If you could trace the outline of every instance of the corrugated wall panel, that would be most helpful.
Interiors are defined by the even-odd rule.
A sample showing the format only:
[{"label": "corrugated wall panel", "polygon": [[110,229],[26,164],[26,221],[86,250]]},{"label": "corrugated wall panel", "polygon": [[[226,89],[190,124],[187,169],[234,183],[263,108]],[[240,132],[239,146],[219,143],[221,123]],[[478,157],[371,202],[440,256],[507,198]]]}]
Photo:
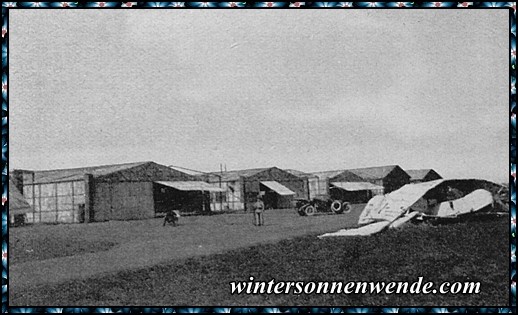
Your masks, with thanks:
[{"label": "corrugated wall panel", "polygon": [[72,211],[59,211],[57,217],[57,221],[60,223],[73,223],[74,217],[74,215]]},{"label": "corrugated wall panel", "polygon": [[58,200],[57,207],[58,205],[58,210],[72,210],[73,208],[73,196],[71,195],[66,195],[64,196],[59,196],[57,200]]},{"label": "corrugated wall panel", "polygon": [[40,192],[41,197],[52,197],[56,196],[56,184],[52,183],[50,184],[38,184],[40,185],[36,185],[40,187],[40,188],[41,194]]},{"label": "corrugated wall panel", "polygon": [[84,197],[85,191],[85,185],[84,181],[75,181],[77,182],[73,182],[74,195],[83,195]]},{"label": "corrugated wall panel", "polygon": [[[36,222],[49,223],[56,223],[56,212],[54,211],[50,212],[40,212],[41,220],[40,220]],[[36,217],[38,216],[37,214]]]},{"label": "corrugated wall panel", "polygon": [[309,192],[309,198],[311,199],[316,197],[319,193],[319,182],[318,178],[308,178]]},{"label": "corrugated wall panel", "polygon": [[34,213],[30,212],[32,213],[27,213],[26,216],[26,222],[29,223],[37,223],[34,220]]},{"label": "corrugated wall panel", "polygon": [[230,182],[223,182],[224,187],[227,189],[226,196],[226,205],[227,209],[232,210],[243,210],[244,208],[242,189],[242,181],[232,181]]},{"label": "corrugated wall panel", "polygon": [[73,197],[73,201],[75,205],[80,204],[84,204],[85,202],[85,196],[83,195],[74,195]]},{"label": "corrugated wall panel", "polygon": [[111,220],[126,220],[135,219],[154,218],[154,213],[153,190],[152,182],[121,182],[117,183],[95,183],[94,209],[95,213],[94,218],[95,221]]},{"label": "corrugated wall panel", "polygon": [[329,194],[328,179],[325,179],[323,178],[318,180],[318,195],[324,196],[328,196]]},{"label": "corrugated wall panel", "polygon": [[111,202],[110,183],[98,183],[96,182],[94,186],[95,188],[93,207],[94,207],[94,221],[102,221],[109,220],[111,213]]},{"label": "corrugated wall panel", "polygon": [[[40,184],[31,185],[31,184],[24,185],[23,190],[26,195],[23,195],[34,210],[26,216],[29,223],[67,223],[80,222],[82,215],[79,205],[84,203],[84,182],[64,182],[60,183]],[[31,196],[34,189],[34,197]],[[76,187],[78,192],[74,191]]]},{"label": "corrugated wall panel", "polygon": [[64,183],[57,183],[56,186],[57,191],[57,195],[60,196],[72,195],[73,187],[72,189],[73,183],[71,182],[66,182]]},{"label": "corrugated wall panel", "polygon": [[41,210],[42,212],[55,211],[56,209],[56,198],[54,197],[41,197],[40,201],[41,203]]},{"label": "corrugated wall panel", "polygon": [[32,198],[32,191],[33,193],[32,185],[27,185],[23,187],[23,194],[26,199],[28,198]]}]

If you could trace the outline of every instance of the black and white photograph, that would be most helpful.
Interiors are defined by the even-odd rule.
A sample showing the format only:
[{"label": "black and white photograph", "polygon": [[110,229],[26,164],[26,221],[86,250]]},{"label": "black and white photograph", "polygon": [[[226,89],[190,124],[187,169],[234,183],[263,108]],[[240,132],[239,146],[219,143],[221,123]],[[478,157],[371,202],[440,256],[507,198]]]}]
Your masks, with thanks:
[{"label": "black and white photograph", "polygon": [[223,311],[264,310],[276,312],[295,307],[345,311],[347,307],[373,308],[458,307],[510,307],[510,136],[509,109],[510,19],[514,9],[424,9],[300,9],[286,8],[128,9],[117,8],[9,9],[8,56],[8,209],[7,299],[9,307],[115,307],[185,308],[196,307]]}]

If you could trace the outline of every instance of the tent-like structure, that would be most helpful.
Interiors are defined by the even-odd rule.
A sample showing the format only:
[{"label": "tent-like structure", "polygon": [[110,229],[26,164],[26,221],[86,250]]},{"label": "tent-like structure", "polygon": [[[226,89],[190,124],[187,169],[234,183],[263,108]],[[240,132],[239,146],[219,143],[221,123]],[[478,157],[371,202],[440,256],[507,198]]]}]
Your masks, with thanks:
[{"label": "tent-like structure", "polygon": [[440,179],[442,179],[442,176],[438,174],[435,170],[431,169],[414,169],[410,170],[405,170],[407,174],[411,175],[410,182],[411,183],[417,183],[435,180]]},{"label": "tent-like structure", "polygon": [[154,181],[192,181],[197,179],[193,176],[150,161],[142,162],[53,170],[13,170],[13,179],[23,187],[23,196],[33,210],[27,214],[27,222],[32,223],[76,223],[113,220],[124,220],[155,218],[157,205],[154,196]]},{"label": "tent-like structure", "polygon": [[367,167],[363,168],[351,169],[347,170],[361,177],[365,181],[384,187],[383,192],[386,194],[398,189],[407,184],[410,183],[410,175],[405,172],[400,166],[396,165],[384,165],[386,166]]},{"label": "tent-like structure", "polygon": [[368,190],[383,189],[383,187],[366,182],[332,182],[331,185],[338,188],[349,191],[357,191]]},{"label": "tent-like structure", "polygon": [[[21,193],[13,182],[9,178],[8,189],[8,208],[10,223],[15,224],[15,217],[21,216],[25,217],[25,213],[26,214],[32,211],[31,206],[27,202]],[[23,220],[25,223],[25,218]]]},{"label": "tent-like structure", "polygon": [[315,175],[297,170],[293,169],[284,169],[284,171],[303,179],[307,181],[308,199],[312,199],[320,195],[320,190],[322,189],[320,186],[320,182],[319,178]]},{"label": "tent-like structure", "polygon": [[[334,186],[331,185],[332,182],[362,182],[366,181],[359,176],[349,171],[341,169],[343,170],[324,171],[311,173],[311,175],[316,177],[318,180],[318,196],[331,196],[331,190]],[[382,193],[382,190],[377,193]]]},{"label": "tent-like structure", "polygon": [[300,198],[307,199],[309,194],[308,187],[308,179],[304,177],[300,177],[284,170],[274,167],[262,168],[216,172],[200,176],[201,179],[215,186],[224,188],[226,192],[222,201],[222,206],[227,209],[234,210],[251,209],[253,204],[259,194],[263,194],[263,200],[267,208],[279,209],[292,207],[294,198]]}]

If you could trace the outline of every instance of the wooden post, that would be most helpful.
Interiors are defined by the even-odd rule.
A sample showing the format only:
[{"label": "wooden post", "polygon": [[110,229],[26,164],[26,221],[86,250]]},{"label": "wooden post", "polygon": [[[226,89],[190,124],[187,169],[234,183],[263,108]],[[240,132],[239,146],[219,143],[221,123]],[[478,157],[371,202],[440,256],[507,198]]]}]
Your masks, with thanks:
[{"label": "wooden post", "polygon": [[235,186],[233,186],[233,190],[230,195],[228,193],[229,182],[227,182],[227,191],[226,193],[228,197],[229,195],[232,199],[232,210],[236,210],[235,207],[235,200],[236,196],[235,191]]},{"label": "wooden post", "polygon": [[247,198],[248,200],[246,193],[246,184],[244,178],[242,181],[242,190],[243,196],[242,194],[244,209],[245,213],[247,210]]},{"label": "wooden post", "polygon": [[94,202],[93,198],[94,194],[94,188],[93,175],[91,174],[85,174],[84,176],[85,188],[85,214],[84,212],[85,223],[93,222],[94,218],[95,217],[91,216],[93,214],[94,206]]},{"label": "wooden post", "polygon": [[[38,199],[39,211],[39,222],[41,223],[42,210],[41,195],[41,184],[39,184],[38,187],[39,187],[38,191],[39,191]],[[33,193],[34,191],[35,183],[34,185],[33,183]]]},{"label": "wooden post", "polygon": [[307,188],[307,199],[309,200],[311,199],[310,188],[310,181],[308,176],[305,180],[306,180]]},{"label": "wooden post", "polygon": [[201,193],[202,209],[202,213],[205,213],[205,203],[204,192],[202,189]]},{"label": "wooden post", "polygon": [[75,223],[75,217],[74,200],[75,196],[74,195],[74,182],[70,182],[71,184],[71,193],[72,207],[71,205],[72,211],[71,209],[72,213],[72,223]]},{"label": "wooden post", "polygon": [[[32,202],[33,208],[33,224],[35,220],[35,212],[36,214],[35,203],[36,199],[35,194],[35,185],[34,183],[35,179],[35,175],[33,171],[32,175],[32,179],[31,183],[32,187],[32,194],[33,204]],[[40,218],[39,222],[41,222],[41,206],[40,209]],[[39,198],[39,203],[41,200],[41,198]],[[41,190],[40,188],[40,192],[41,194]]]},{"label": "wooden post", "polygon": [[55,195],[54,194],[55,198],[56,215],[56,219],[55,220],[57,224],[58,222],[59,213],[58,209],[59,205],[58,204],[58,188],[57,183],[54,183]]},{"label": "wooden post", "polygon": [[[223,211],[223,193],[221,192],[219,192],[220,202],[220,211]],[[219,176],[219,186],[221,189],[222,185],[222,176]],[[225,193],[226,195],[226,192]]]}]

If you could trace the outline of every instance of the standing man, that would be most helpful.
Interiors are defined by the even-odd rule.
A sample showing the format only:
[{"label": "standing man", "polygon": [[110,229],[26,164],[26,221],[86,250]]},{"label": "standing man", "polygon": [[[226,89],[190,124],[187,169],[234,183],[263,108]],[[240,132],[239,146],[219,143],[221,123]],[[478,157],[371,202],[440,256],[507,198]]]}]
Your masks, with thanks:
[{"label": "standing man", "polygon": [[262,196],[258,194],[257,199],[257,201],[253,204],[254,216],[254,223],[256,226],[260,226],[264,225],[264,210],[265,206],[262,200]]}]

